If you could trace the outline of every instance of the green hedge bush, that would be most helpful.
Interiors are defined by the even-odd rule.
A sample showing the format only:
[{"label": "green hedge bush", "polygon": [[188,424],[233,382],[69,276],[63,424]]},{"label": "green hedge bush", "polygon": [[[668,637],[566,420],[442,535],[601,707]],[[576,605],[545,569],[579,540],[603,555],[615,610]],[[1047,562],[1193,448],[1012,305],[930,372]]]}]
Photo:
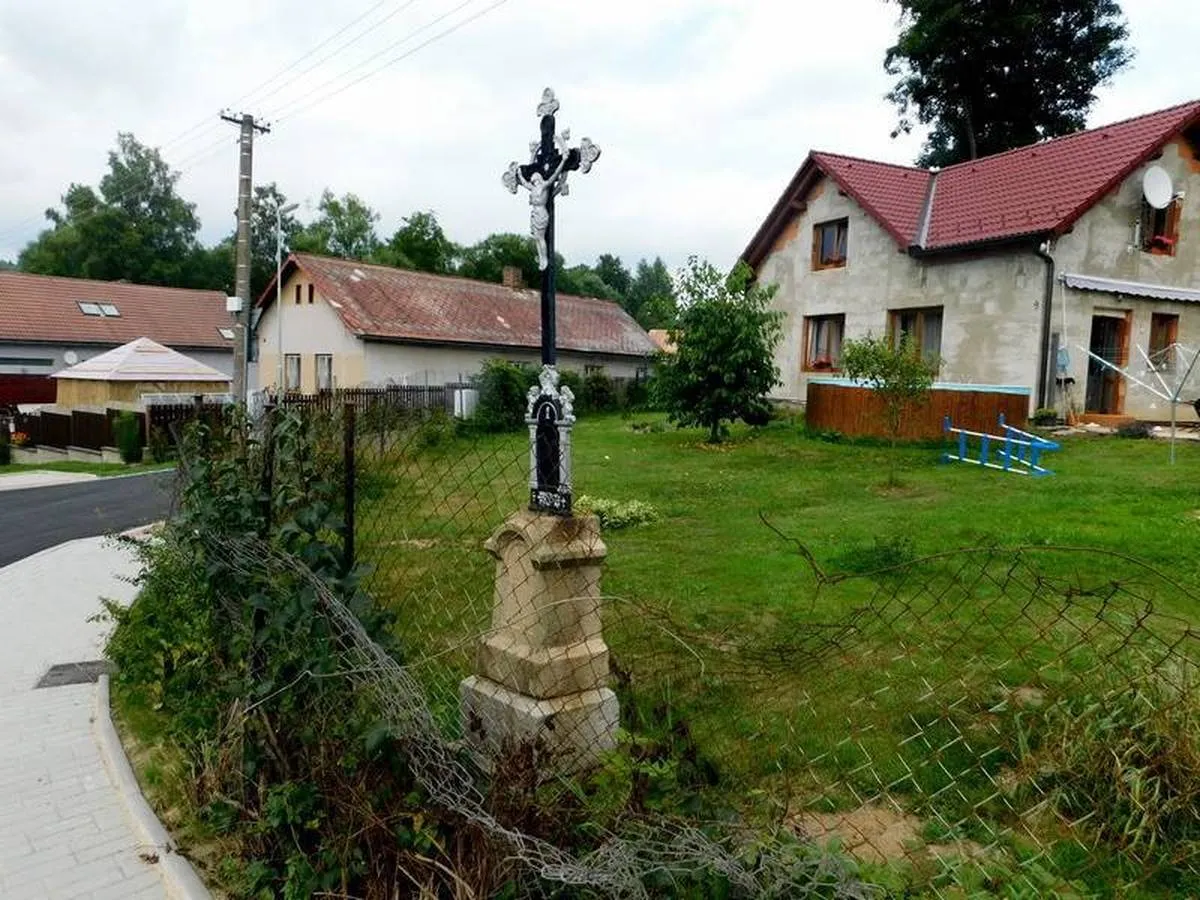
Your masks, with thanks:
[{"label": "green hedge bush", "polygon": [[137,414],[129,411],[124,411],[115,416],[113,429],[116,442],[123,462],[127,464],[141,463],[143,456],[143,447]]}]

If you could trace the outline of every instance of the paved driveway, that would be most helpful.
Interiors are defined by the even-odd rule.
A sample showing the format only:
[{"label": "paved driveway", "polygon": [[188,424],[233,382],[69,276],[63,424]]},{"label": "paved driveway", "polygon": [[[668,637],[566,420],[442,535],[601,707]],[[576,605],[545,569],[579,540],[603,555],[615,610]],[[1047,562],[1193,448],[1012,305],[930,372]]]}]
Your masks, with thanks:
[{"label": "paved driveway", "polygon": [[8,491],[0,495],[0,567],[67,541],[121,531],[165,518],[171,505],[175,471],[166,471],[126,477],[103,478],[83,483]]}]

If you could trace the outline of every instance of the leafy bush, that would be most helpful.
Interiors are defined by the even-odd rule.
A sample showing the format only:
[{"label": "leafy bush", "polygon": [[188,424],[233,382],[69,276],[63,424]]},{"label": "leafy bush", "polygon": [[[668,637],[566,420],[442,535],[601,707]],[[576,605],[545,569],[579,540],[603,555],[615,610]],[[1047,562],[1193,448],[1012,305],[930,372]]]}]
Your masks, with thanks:
[{"label": "leafy bush", "polygon": [[602,372],[593,372],[588,374],[583,378],[581,390],[579,396],[580,401],[579,408],[585,412],[612,412],[618,408],[618,399],[614,382]]},{"label": "leafy bush", "polygon": [[650,406],[651,388],[649,380],[645,378],[635,378],[634,380],[626,382],[622,406],[625,411],[640,412],[647,410]]},{"label": "leafy bush", "polygon": [[471,380],[480,393],[473,417],[474,426],[485,432],[498,432],[515,431],[524,428],[528,389],[536,382],[537,374],[532,367],[520,365],[499,359],[485,361],[481,371]]},{"label": "leafy bush", "polygon": [[1145,422],[1141,421],[1133,421],[1120,424],[1117,429],[1116,434],[1120,437],[1134,439],[1144,439],[1152,437],[1152,426]]},{"label": "leafy bush", "polygon": [[155,463],[167,462],[172,456],[172,449],[169,436],[165,428],[157,425],[152,427],[148,436],[148,447],[151,459]]},{"label": "leafy bush", "polygon": [[143,449],[140,426],[137,414],[129,411],[122,411],[115,417],[113,426],[114,436],[123,462],[127,464],[141,463],[143,457]]},{"label": "leafy bush", "polygon": [[1043,407],[1036,410],[1031,418],[1032,424],[1039,426],[1051,426],[1057,424],[1059,416],[1056,409],[1048,407]]},{"label": "leafy bush", "polygon": [[575,501],[576,511],[582,514],[595,514],[599,519],[602,527],[608,529],[618,529],[655,521],[660,517],[656,508],[650,504],[639,500],[622,501],[581,495]]},{"label": "leafy bush", "polygon": [[[141,592],[131,608],[107,607],[116,624],[106,650],[117,666],[113,693],[123,708],[150,710],[164,722],[162,740],[182,752],[189,772],[189,821],[219,838],[234,853],[215,875],[236,896],[300,898],[334,891],[355,896],[392,896],[400,892],[396,873],[404,869],[440,896],[437,871],[450,869],[438,857],[451,850],[453,837],[424,806],[425,798],[408,769],[406,756],[373,698],[347,677],[334,677],[345,663],[331,616],[321,614],[317,583],[341,598],[383,652],[400,656],[390,631],[394,617],[372,604],[357,588],[357,573],[342,570],[339,489],[330,475],[340,456],[339,444],[319,420],[280,410],[269,432],[274,454],[267,453],[245,421],[214,429],[202,423],[192,426],[181,450],[182,491],[179,513],[156,542],[142,547]],[[295,560],[298,565],[267,563],[272,558]]]}]

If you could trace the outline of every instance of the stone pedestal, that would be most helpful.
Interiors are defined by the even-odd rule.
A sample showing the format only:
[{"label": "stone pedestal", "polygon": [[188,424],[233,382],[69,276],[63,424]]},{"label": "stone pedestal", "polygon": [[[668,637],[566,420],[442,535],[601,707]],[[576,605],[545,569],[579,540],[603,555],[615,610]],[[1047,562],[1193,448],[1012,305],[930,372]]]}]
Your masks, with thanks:
[{"label": "stone pedestal", "polygon": [[509,518],[484,545],[497,560],[492,629],[478,648],[476,674],[463,681],[460,690],[465,735],[485,761],[527,745],[546,763],[548,773],[576,771],[594,764],[602,753],[613,748],[619,720],[617,698],[607,686],[608,651],[602,635],[600,616],[601,565],[606,553],[595,517],[566,518],[523,510]]}]

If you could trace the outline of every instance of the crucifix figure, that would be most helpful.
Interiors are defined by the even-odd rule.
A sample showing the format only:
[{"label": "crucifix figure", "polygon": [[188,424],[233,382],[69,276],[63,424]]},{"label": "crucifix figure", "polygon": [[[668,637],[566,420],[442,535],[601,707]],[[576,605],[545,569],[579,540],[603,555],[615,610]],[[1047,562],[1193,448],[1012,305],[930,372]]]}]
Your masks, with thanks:
[{"label": "crucifix figure", "polygon": [[529,390],[526,422],[530,426],[531,506],[534,510],[566,515],[571,514],[570,469],[570,428],[574,421],[572,407],[573,397],[568,387],[560,387],[556,364],[555,279],[555,197],[568,195],[568,176],[573,171],[588,172],[600,155],[600,148],[584,137],[578,148],[569,148],[569,131],[557,133],[555,115],[560,106],[551,89],[546,88],[537,110],[540,120],[540,140],[530,144],[530,160],[527,164],[511,163],[502,178],[504,186],[514,195],[520,187],[529,191],[531,233],[536,243],[539,265],[542,273],[541,296],[541,340],[543,369],[537,385]]}]

